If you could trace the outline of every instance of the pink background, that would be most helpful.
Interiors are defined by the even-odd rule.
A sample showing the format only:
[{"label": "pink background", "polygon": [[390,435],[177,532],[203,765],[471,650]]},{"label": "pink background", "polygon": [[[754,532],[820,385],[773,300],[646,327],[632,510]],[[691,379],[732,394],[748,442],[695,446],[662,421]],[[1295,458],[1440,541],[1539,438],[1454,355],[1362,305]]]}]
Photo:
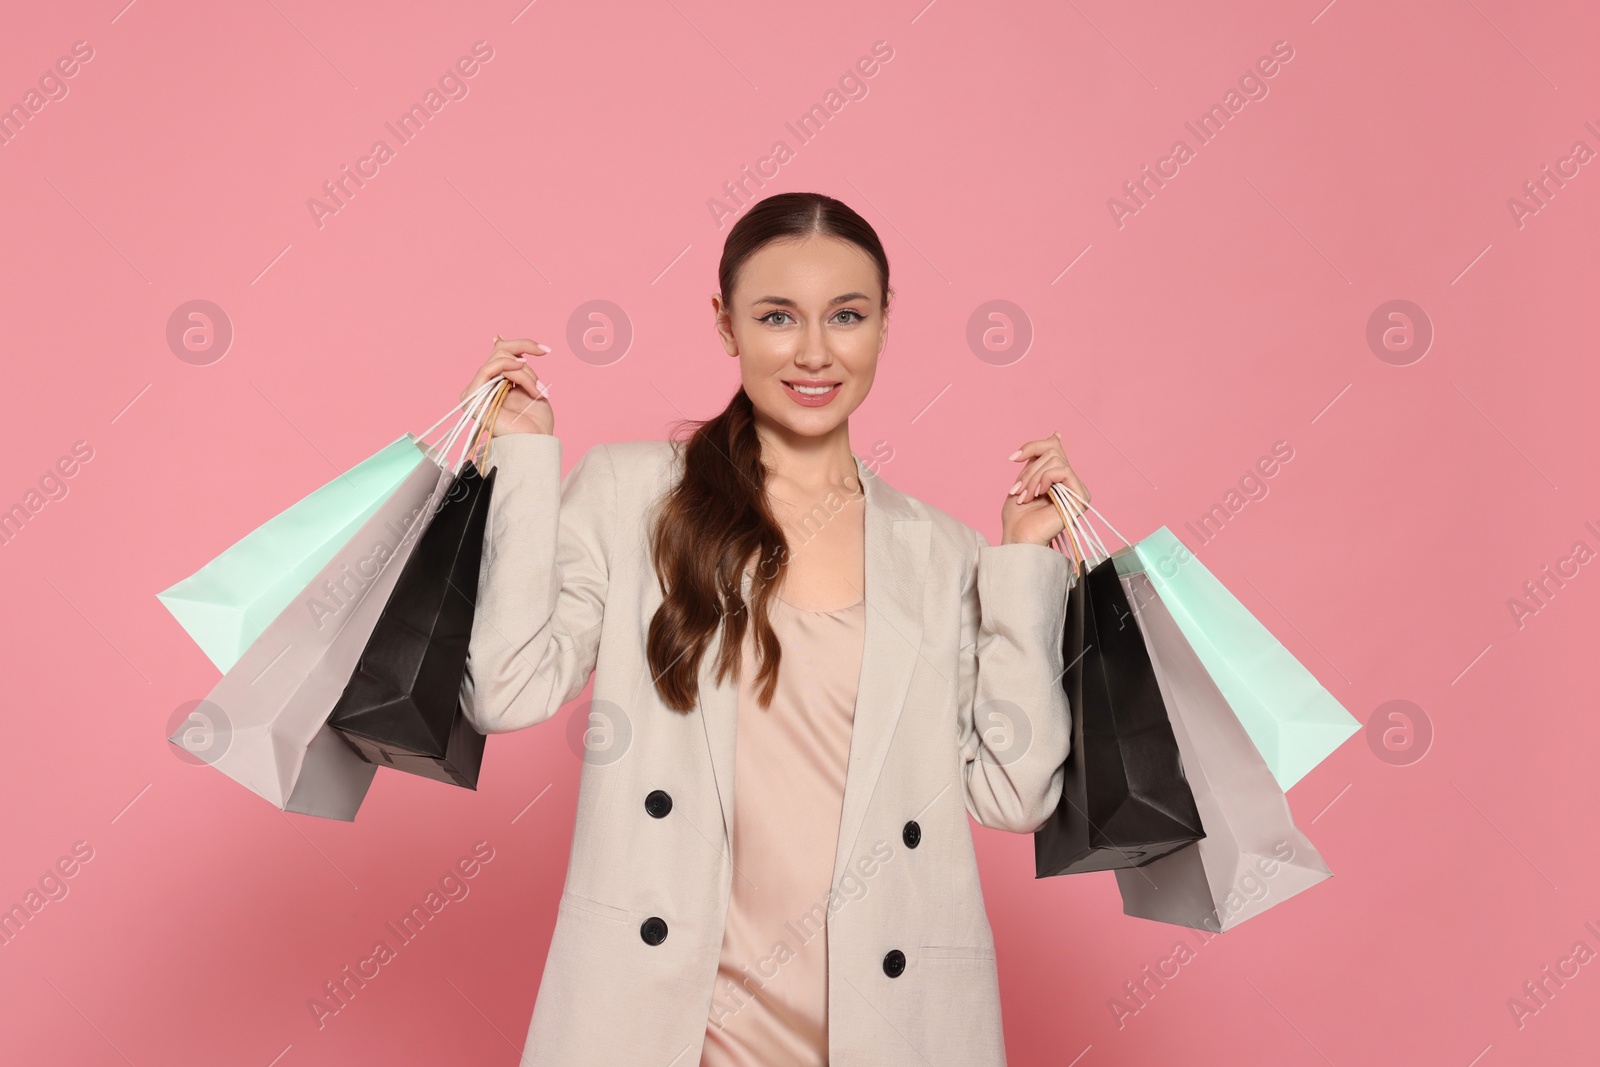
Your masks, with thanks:
[{"label": "pink background", "polygon": [[[1595,462],[1598,163],[1590,162],[1519,226],[1507,202],[1580,141],[1600,149],[1595,9],[1577,0],[1179,4],[891,4],[561,3],[214,5],[111,1],[19,7],[0,37],[0,103],[19,101],[82,39],[94,54],[0,151],[5,449],[0,505],[21,504],[78,440],[93,454],[0,550],[7,692],[0,905],[18,902],[81,840],[93,857],[0,953],[0,1059],[7,1063],[164,1064],[515,1063],[528,1022],[563,880],[580,766],[558,721],[491,740],[477,793],[384,772],[353,825],[283,814],[210,768],[181,763],[165,738],[174,712],[209,691],[218,674],[154,596],[276,511],[449,407],[498,334],[543,339],[567,466],[595,442],[663,435],[674,419],[718,410],[736,379],[712,334],[709,298],[725,230],[707,204],[782,138],[794,153],[761,191],[823,190],[857,207],[886,241],[898,300],[877,387],[852,426],[857,452],[890,442],[885,478],[995,536],[1016,443],[1059,429],[1097,501],[1130,537],[1170,525],[1363,723],[1388,700],[1412,701],[1432,736],[1391,752],[1361,732],[1289,793],[1293,809],[1336,877],[1206,945],[1120,1025],[1109,1004],[1193,932],[1124,916],[1111,874],[1035,881],[1030,838],[975,828],[1000,964],[1011,1063],[1542,1064],[1593,1062],[1600,964],[1590,961],[1519,1025],[1507,1002],[1600,929],[1594,651],[1600,620],[1600,563],[1588,563],[1519,621],[1509,602],[1581,542],[1600,550],[1600,473]],[[482,840],[495,851],[470,889],[319,1030],[306,1003]],[[448,69],[482,39],[494,54],[418,136],[319,228],[306,205]],[[1185,130],[1281,40],[1294,52],[1211,144]],[[1188,528],[1281,440],[1294,455],[1209,543]],[[233,328],[232,345],[177,358],[167,320],[195,298],[218,304]],[[881,42],[893,53],[808,144],[787,128]],[[1397,298],[1418,304],[1435,333],[1428,351],[1368,346],[1368,318]],[[1196,154],[1120,227],[1106,204],[1182,137]],[[627,352],[573,350],[589,300],[617,304],[633,331]],[[1016,304],[1033,341],[989,352],[967,340],[989,300]]]}]

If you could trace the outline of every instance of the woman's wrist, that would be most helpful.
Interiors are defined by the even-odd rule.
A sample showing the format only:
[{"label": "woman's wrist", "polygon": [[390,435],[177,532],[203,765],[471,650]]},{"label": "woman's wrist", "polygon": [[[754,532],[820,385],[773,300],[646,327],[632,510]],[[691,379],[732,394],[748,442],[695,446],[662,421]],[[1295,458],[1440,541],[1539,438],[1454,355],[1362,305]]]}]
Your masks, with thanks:
[{"label": "woman's wrist", "polygon": [[1026,538],[1018,535],[1009,530],[1003,530],[1001,545],[1020,544],[1030,544],[1039,545],[1043,547],[1049,547],[1053,537],[1047,540],[1042,541]]}]

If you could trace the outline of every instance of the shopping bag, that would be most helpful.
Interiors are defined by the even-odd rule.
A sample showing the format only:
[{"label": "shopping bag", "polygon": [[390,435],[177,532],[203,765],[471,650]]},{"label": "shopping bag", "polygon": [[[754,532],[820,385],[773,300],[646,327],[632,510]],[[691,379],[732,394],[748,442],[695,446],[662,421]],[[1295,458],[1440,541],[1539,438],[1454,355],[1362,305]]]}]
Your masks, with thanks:
[{"label": "shopping bag", "polygon": [[347,683],[404,565],[454,479],[447,461],[456,439],[476,420],[494,380],[456,406],[467,408],[439,450],[424,444],[419,436],[409,443],[424,457],[372,515],[248,647],[208,695],[203,705],[209,717],[222,725],[226,744],[212,746],[203,733],[182,724],[169,738],[283,810],[352,821],[377,769],[327,725],[327,719]]},{"label": "shopping bag", "polygon": [[244,536],[196,572],[156,595],[221,672],[232,668],[242,653],[375,512],[424,458],[414,439],[406,435],[337,477]]},{"label": "shopping bag", "polygon": [[[447,493],[440,510],[404,566],[357,665],[327,722],[370,762],[475,790],[486,740],[460,709],[460,689],[466,666],[489,505],[497,468],[484,478],[470,459]],[[485,422],[493,425],[493,409]]]},{"label": "shopping bag", "polygon": [[[1097,510],[1061,483],[1050,488],[1057,501],[1092,512],[1115,536],[1136,551],[1155,588],[1285,791],[1361,728],[1357,721],[1164,525],[1136,544],[1128,541]],[[1089,526],[1083,536],[1097,540],[1098,532]]]},{"label": "shopping bag", "polygon": [[1113,555],[1138,627],[1146,642],[1206,832],[1203,839],[1133,870],[1116,871],[1125,914],[1221,933],[1332,876],[1311,841],[1296,827],[1282,789],[1145,572],[1139,554],[1125,551]]},{"label": "shopping bag", "polygon": [[1151,582],[1251,737],[1282,789],[1287,790],[1361,728],[1359,723],[1164,525],[1138,543],[1137,551]]},{"label": "shopping bag", "polygon": [[1061,799],[1049,820],[1034,832],[1036,878],[1140,866],[1205,836],[1200,815],[1190,791],[1166,707],[1140,632],[1133,626],[1120,623],[1131,610],[1112,561],[1100,559],[1069,587],[1063,646],[1064,676],[1073,728]]}]

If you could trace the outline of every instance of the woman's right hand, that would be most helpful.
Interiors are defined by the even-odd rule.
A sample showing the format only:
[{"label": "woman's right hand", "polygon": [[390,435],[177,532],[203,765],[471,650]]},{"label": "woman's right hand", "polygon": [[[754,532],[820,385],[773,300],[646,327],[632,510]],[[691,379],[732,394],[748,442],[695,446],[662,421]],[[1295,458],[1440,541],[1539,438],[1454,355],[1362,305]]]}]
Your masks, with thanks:
[{"label": "woman's right hand", "polygon": [[528,339],[504,340],[497,336],[493,354],[478,370],[468,387],[462,391],[459,399],[464,400],[495,376],[502,375],[513,384],[501,405],[491,431],[492,436],[520,433],[553,434],[554,415],[548,397],[531,366],[517,357],[521,355],[539,356],[550,352],[549,347]]}]

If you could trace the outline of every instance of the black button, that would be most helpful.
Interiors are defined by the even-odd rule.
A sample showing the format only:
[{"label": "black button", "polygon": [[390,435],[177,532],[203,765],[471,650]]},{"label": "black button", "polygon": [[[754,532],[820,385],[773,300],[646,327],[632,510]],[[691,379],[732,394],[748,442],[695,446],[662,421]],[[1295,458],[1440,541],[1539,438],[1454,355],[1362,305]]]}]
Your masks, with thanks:
[{"label": "black button", "polygon": [[672,807],[672,800],[669,794],[662,790],[658,789],[652,791],[645,797],[645,808],[652,817],[663,818],[669,813]]},{"label": "black button", "polygon": [[921,840],[921,832],[920,825],[913,819],[907,822],[903,829],[902,837],[905,844],[908,848],[916,848]]},{"label": "black button", "polygon": [[659,945],[664,941],[667,935],[667,924],[659,917],[653,916],[645,920],[640,929],[641,937],[648,945]]},{"label": "black button", "polygon": [[901,950],[895,949],[890,951],[885,955],[882,966],[885,974],[891,978],[895,978],[902,974],[905,968],[906,957]]}]

